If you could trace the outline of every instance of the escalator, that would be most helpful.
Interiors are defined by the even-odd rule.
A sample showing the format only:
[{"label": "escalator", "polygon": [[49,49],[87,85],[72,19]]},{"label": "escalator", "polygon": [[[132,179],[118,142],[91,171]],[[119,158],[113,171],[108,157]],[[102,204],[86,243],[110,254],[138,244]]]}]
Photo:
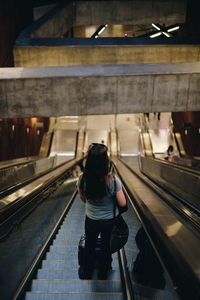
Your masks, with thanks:
[{"label": "escalator", "polygon": [[112,270],[109,274],[108,280],[102,281],[97,279],[97,272],[94,272],[92,280],[80,280],[78,276],[78,270],[77,247],[81,235],[84,232],[85,206],[78,196],[76,195],[71,207],[64,219],[48,251],[44,260],[42,260],[41,266],[38,270],[35,278],[32,282],[31,287],[29,292],[26,292],[25,298],[26,300],[43,299],[123,299],[119,264],[117,254],[113,255]]},{"label": "escalator", "polygon": [[[137,284],[133,274],[132,273],[133,263],[137,255],[138,251],[135,241],[135,236],[141,225],[139,216],[136,212],[132,200],[128,201],[129,210],[123,215],[129,227],[130,231],[129,238],[125,248],[118,253],[113,255],[112,270],[109,275],[108,280],[104,281],[97,279],[97,270],[94,271],[92,280],[80,280],[78,276],[78,244],[80,237],[84,231],[85,205],[76,194],[68,203],[66,208],[61,215],[53,231],[50,236],[42,254],[40,254],[36,260],[35,266],[30,273],[32,273],[25,285],[20,288],[17,294],[13,299],[81,299],[144,299],[173,300],[177,299],[172,289],[169,284],[165,290],[154,289]],[[32,276],[34,278],[28,285]],[[26,289],[25,297],[22,296]],[[59,191],[57,195],[59,198]]]},{"label": "escalator", "polygon": [[[123,215],[129,226],[130,232],[129,239],[124,249],[125,256],[122,262],[123,256],[121,252],[117,254],[113,255],[113,269],[107,281],[97,280],[97,274],[95,271],[92,280],[79,280],[78,275],[77,245],[84,228],[85,209],[83,204],[77,195],[68,201],[65,209],[63,211],[63,205],[66,201],[66,192],[62,187],[65,183],[61,184],[57,191],[48,197],[46,203],[39,205],[37,214],[32,213],[29,224],[28,232],[30,236],[27,241],[26,246],[29,247],[28,241],[36,246],[38,239],[37,235],[49,236],[34,262],[29,269],[26,276],[17,291],[13,299],[22,299],[25,292],[25,299],[67,299],[71,297],[74,299],[130,299],[167,300],[178,299],[176,294],[173,290],[174,287],[182,299],[189,299],[188,295],[192,296],[196,300],[199,295],[197,291],[198,279],[194,265],[198,266],[199,234],[188,229],[188,225],[184,224],[176,213],[172,213],[171,209],[167,208],[160,198],[150,191],[148,187],[143,183],[141,184],[121,162],[115,157],[113,157],[113,162],[121,179],[127,190],[127,196],[131,198],[128,204],[129,210]],[[137,255],[138,251],[135,241],[135,236],[142,223],[145,228],[149,236],[166,271],[173,280],[173,289],[167,280],[167,287],[163,290],[158,290],[143,286],[137,283],[132,273],[133,263]],[[169,234],[173,223],[177,232],[175,236]],[[55,219],[59,219],[50,233],[48,228],[51,224],[55,223]],[[11,241],[16,242],[16,232],[11,233]],[[189,244],[180,246],[181,240],[188,240]],[[23,260],[22,253],[18,263],[27,259],[26,255]],[[193,287],[193,291],[187,289],[192,281]],[[42,219],[48,212],[49,218],[44,221]],[[56,211],[58,202],[61,208]],[[73,187],[77,179],[73,178]],[[50,199],[52,197],[50,211],[49,207]],[[68,169],[63,167],[65,174]],[[7,249],[12,243],[9,244],[4,248]],[[131,292],[130,282],[134,292]],[[20,232],[22,224],[19,231],[18,238],[21,234]],[[12,251],[13,261],[15,256]],[[11,264],[11,272],[13,267],[16,267]],[[44,215],[40,214],[43,209]],[[71,162],[71,169],[74,165]],[[30,255],[30,251],[27,251],[28,255]],[[4,252],[1,256],[6,256]]]},{"label": "escalator", "polygon": [[[52,235],[51,242],[42,257],[38,258],[38,263],[39,267],[34,272],[34,278],[29,285],[29,289],[22,298],[26,300],[45,299],[127,299],[143,299],[174,300],[178,298],[172,293],[172,288],[168,286],[166,290],[153,289],[149,287],[142,286],[137,283],[131,270],[138,251],[135,241],[135,236],[141,224],[133,208],[132,204],[128,200],[128,211],[122,214],[129,227],[130,233],[128,241],[123,250],[113,255],[112,267],[107,280],[97,280],[97,269],[93,273],[92,280],[80,280],[78,276],[78,244],[80,237],[84,232],[85,204],[80,200],[79,196],[75,194],[60,218],[60,220],[56,226],[56,232]],[[14,299],[21,299],[18,294]]]}]

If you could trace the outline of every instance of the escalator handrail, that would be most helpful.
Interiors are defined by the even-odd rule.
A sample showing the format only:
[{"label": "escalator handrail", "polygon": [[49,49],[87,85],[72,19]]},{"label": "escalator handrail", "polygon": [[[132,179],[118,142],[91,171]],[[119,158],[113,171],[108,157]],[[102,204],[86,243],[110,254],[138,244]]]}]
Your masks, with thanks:
[{"label": "escalator handrail", "polygon": [[[194,215],[191,214],[189,210],[188,210],[180,203],[174,202],[171,196],[164,191],[155,180],[151,180],[150,178],[143,175],[144,174],[139,173],[132,169],[129,165],[125,163],[122,159],[118,158],[128,169],[142,181],[146,184],[173,209],[185,220],[196,230],[200,232],[200,223],[199,218],[198,218]],[[173,197],[177,198],[183,202],[183,199],[178,198],[176,195],[173,195]]]},{"label": "escalator handrail", "polygon": [[[24,193],[25,187],[23,187],[22,194],[23,195],[19,196],[19,191],[8,196],[9,197],[13,196],[11,201],[7,200],[8,204],[7,204],[1,209],[0,220],[0,241],[6,237],[16,224],[18,224],[23,218],[25,216],[30,213],[31,207],[35,207],[35,206],[42,198],[41,194],[48,193],[48,189],[57,182],[60,178],[64,178],[69,176],[72,169],[76,166],[80,159],[75,159],[59,167],[61,169],[57,168],[50,173],[47,174],[31,183],[26,186],[27,190],[24,197]],[[3,199],[6,201],[7,198]],[[52,173],[56,172],[56,174]]]},{"label": "escalator handrail", "polygon": [[77,190],[76,189],[68,202],[65,207],[61,215],[46,240],[44,244],[35,258],[32,264],[25,275],[12,299],[13,300],[20,300],[22,296],[25,292],[30,282],[38,268],[39,265],[41,261],[45,255],[57,232],[72,204],[76,196],[77,192]]},{"label": "escalator handrail", "polygon": [[[25,179],[22,181],[13,185],[12,186],[2,190],[0,190],[0,199],[7,196],[8,195],[15,192],[15,191],[32,182],[47,174],[64,165],[66,162],[63,163],[57,166],[52,168],[52,167],[42,172],[31,177],[32,178]],[[67,163],[73,160],[74,160],[74,158],[68,161],[67,162]]]},{"label": "escalator handrail", "polygon": [[127,266],[127,262],[124,248],[123,248],[118,252],[119,266],[120,264],[121,277],[123,285],[123,294],[125,299],[128,300],[135,300],[134,292],[131,281],[129,271]]},{"label": "escalator handrail", "polygon": [[170,162],[163,160],[159,158],[144,157],[146,158],[144,159],[147,159],[156,160],[158,163],[166,165],[169,167],[170,167],[174,168],[179,169],[192,174],[192,175],[196,175],[200,176],[200,170],[194,169],[194,168],[181,165],[176,162]]},{"label": "escalator handrail", "polygon": [[[200,294],[199,289],[199,277],[193,265],[189,264],[186,258],[182,253],[182,250],[178,248],[173,242],[172,244],[170,236],[166,235],[163,230],[160,226],[157,219],[151,214],[145,203],[143,203],[141,199],[133,189],[130,190],[126,183],[125,183],[118,170],[117,172],[125,186],[131,199],[131,204],[140,220],[158,257],[163,267],[167,272],[173,280],[174,288],[180,297],[185,300],[188,299],[189,295],[195,300],[199,299]],[[195,233],[190,226],[190,230],[183,220],[181,225],[185,227],[187,232],[190,231],[194,237],[194,240],[199,240],[199,234]],[[171,212],[175,218],[179,219],[176,213]],[[196,251],[197,253],[199,246],[199,242],[198,247]],[[170,209],[166,207],[167,210],[170,211]],[[195,255],[196,260],[199,259]],[[168,237],[169,241],[165,239]],[[164,205],[161,206],[165,209]],[[189,288],[192,286],[192,290]],[[116,166],[114,162],[112,163]],[[188,247],[185,248],[189,249]]]}]

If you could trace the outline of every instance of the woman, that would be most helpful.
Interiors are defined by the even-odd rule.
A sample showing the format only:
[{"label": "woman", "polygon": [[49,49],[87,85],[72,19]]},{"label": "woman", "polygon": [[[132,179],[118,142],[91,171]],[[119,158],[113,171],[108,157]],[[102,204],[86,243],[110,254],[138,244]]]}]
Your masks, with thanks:
[{"label": "woman", "polygon": [[167,150],[167,157],[166,155],[165,160],[167,160],[171,162],[174,162],[174,151],[173,153],[174,149],[172,145],[169,145],[168,149]]},{"label": "woman", "polygon": [[[85,235],[86,235],[85,250],[85,258],[83,270],[79,270],[79,275],[81,279],[90,279],[92,275],[94,262],[95,247],[98,236],[101,232],[102,248],[102,260],[100,263],[100,267],[98,275],[98,279],[106,279],[108,271],[111,267],[112,258],[110,250],[110,235],[114,223],[113,214],[114,203],[113,202],[113,196],[116,192],[117,205],[121,207],[126,207],[126,200],[122,188],[121,183],[116,176],[109,175],[109,160],[107,152],[107,147],[103,144],[92,143],[89,148],[85,168],[83,174],[80,176],[78,184],[78,192],[80,197],[86,204]],[[118,213],[118,209],[116,209],[116,216]]]}]

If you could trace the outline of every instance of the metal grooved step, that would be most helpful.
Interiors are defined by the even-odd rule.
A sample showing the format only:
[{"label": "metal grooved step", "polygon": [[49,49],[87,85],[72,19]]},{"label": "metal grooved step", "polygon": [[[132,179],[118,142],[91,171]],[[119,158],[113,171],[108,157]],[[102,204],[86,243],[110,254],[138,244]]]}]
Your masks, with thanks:
[{"label": "metal grooved step", "polygon": [[41,262],[41,267],[37,272],[36,277],[32,282],[30,291],[26,293],[25,300],[42,300],[93,299],[98,300],[102,299],[109,300],[119,300],[123,299],[120,276],[119,266],[116,253],[114,256],[113,254],[112,270],[109,272],[107,280],[98,280],[97,270],[94,271],[92,280],[80,280],[78,276],[78,244],[80,237],[84,232],[85,206],[77,195],[70,210],[67,215],[46,255],[46,258]]}]

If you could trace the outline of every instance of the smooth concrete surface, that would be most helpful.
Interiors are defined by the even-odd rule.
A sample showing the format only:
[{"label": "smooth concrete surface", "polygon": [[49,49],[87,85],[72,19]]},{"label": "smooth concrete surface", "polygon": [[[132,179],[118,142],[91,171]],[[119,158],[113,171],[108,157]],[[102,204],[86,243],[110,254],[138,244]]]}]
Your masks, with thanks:
[{"label": "smooth concrete surface", "polygon": [[73,25],[73,4],[72,2],[67,5],[62,10],[58,10],[58,13],[51,17],[47,22],[43,22],[40,27],[33,31],[30,35],[31,38],[40,37],[59,37],[61,36],[69,30],[70,30]]},{"label": "smooth concrete surface", "polygon": [[14,51],[14,57],[15,67],[26,67],[49,66],[60,66],[83,65],[93,65],[116,64],[152,63],[175,62],[195,62],[200,60],[200,45],[169,45],[165,44],[161,45],[125,45],[121,46],[119,45],[85,46],[78,45],[70,46],[63,45],[59,46],[51,45],[53,46],[46,46],[42,43],[41,46],[15,46]]},{"label": "smooth concrete surface", "polygon": [[140,0],[124,1],[68,1],[66,0],[37,21],[32,24],[20,34],[20,38],[28,37],[58,37],[68,31],[72,26],[79,25],[91,25],[114,24],[140,24],[163,23],[167,24],[184,23],[186,15],[186,0],[144,0],[141,2]]},{"label": "smooth concrete surface", "polygon": [[54,4],[45,5],[39,6],[33,8],[33,15],[34,21],[35,21],[39,19],[46,14],[56,6],[55,2]]},{"label": "smooth concrete surface", "polygon": [[7,118],[44,116],[83,115],[117,114],[160,111],[158,112],[171,111],[200,111],[200,105],[199,95],[200,89],[200,62],[195,63],[151,64],[119,65],[89,66],[57,67],[33,68],[4,68],[0,69],[0,118]]},{"label": "smooth concrete surface", "polygon": [[143,0],[145,1],[137,0],[133,0],[131,1],[75,1],[75,24],[78,25],[109,24],[151,24],[152,22],[159,23],[171,24],[178,23],[185,23],[186,7],[186,0],[165,0],[167,1],[159,0]]},{"label": "smooth concrete surface", "polygon": [[17,39],[21,41],[22,40],[27,38],[46,37],[52,37],[50,38],[60,37],[65,33],[72,27],[73,23],[73,2],[71,1],[67,1],[67,0],[57,5],[36,21],[31,24],[23,30],[22,30]]}]

